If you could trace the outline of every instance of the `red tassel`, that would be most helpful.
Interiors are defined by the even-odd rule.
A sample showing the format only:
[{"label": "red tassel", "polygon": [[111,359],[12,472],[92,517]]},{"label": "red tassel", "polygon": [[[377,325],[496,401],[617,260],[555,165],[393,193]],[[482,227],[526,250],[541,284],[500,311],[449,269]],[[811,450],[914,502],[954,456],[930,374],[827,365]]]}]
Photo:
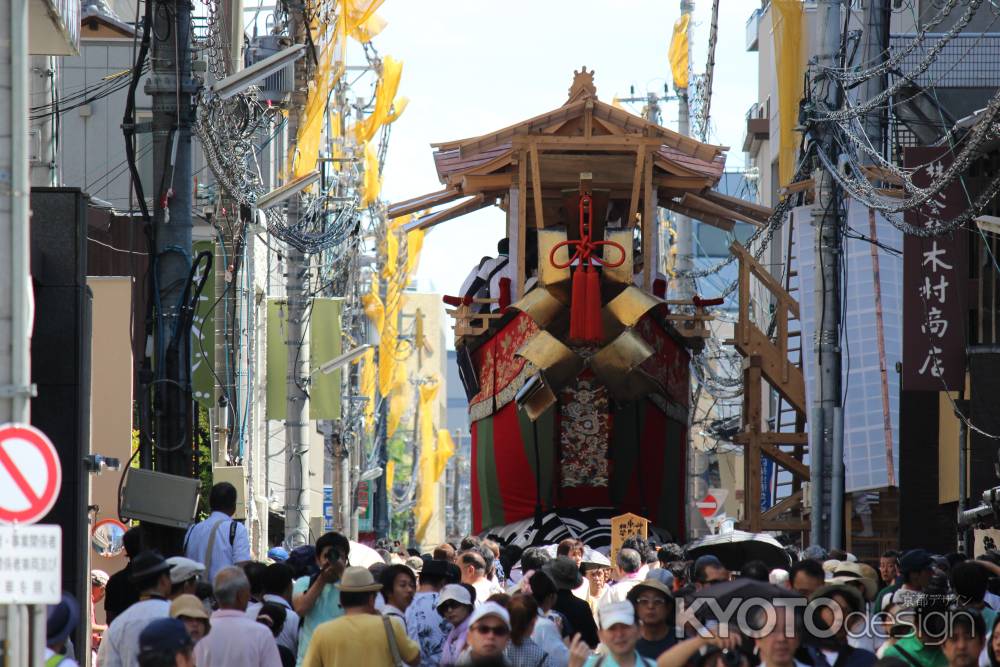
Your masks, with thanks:
[{"label": "red tassel", "polygon": [[585,276],[585,337],[587,341],[598,344],[603,341],[603,331],[601,313],[602,305],[600,275],[593,266],[588,265]]},{"label": "red tassel", "polygon": [[586,296],[586,284],[584,274],[584,268],[582,265],[577,267],[573,274],[571,304],[569,338],[572,340],[583,340],[586,336],[586,320],[585,316]]},{"label": "red tassel", "polygon": [[511,304],[511,279],[506,277],[500,279],[498,285],[499,289],[498,302],[499,310],[502,312]]}]

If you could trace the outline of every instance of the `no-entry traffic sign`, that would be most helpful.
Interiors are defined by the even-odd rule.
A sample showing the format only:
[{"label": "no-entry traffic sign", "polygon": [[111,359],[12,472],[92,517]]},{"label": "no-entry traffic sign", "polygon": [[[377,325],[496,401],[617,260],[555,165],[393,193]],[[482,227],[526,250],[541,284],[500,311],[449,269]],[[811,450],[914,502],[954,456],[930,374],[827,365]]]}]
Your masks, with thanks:
[{"label": "no-entry traffic sign", "polygon": [[710,518],[716,514],[718,510],[718,503],[715,497],[708,493],[702,500],[697,503],[697,507],[702,516],[706,518]]},{"label": "no-entry traffic sign", "polygon": [[46,515],[53,506],[61,486],[61,466],[54,446],[44,433],[29,425],[17,424],[0,425],[0,523],[13,523],[28,524],[36,522]]}]

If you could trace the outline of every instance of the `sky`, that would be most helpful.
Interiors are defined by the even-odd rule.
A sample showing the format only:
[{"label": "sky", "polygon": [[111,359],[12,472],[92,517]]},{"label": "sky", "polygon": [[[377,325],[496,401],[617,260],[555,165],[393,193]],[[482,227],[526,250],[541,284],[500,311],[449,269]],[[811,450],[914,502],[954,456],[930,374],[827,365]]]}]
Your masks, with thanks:
[{"label": "sky", "polygon": [[[485,134],[563,105],[575,71],[584,65],[593,70],[599,98],[610,103],[614,96],[643,96],[648,90],[661,93],[670,76],[667,51],[680,3],[644,0],[421,0],[387,0],[378,12],[389,24],[375,40],[379,52],[404,61],[400,94],[409,98],[409,105],[392,129],[383,178],[382,197],[392,202],[440,190],[429,144]],[[746,19],[759,4],[756,0],[721,0],[712,110],[710,142],[734,147],[726,165],[731,168],[743,167],[742,145],[746,111],[757,97],[757,54],[745,52]],[[417,277],[418,289],[453,294],[481,256],[495,254],[497,241],[504,236],[504,213],[493,206],[435,227],[426,237]],[[691,63],[696,74],[704,71],[712,1],[695,0]],[[669,102],[660,107],[666,127],[677,128],[677,103]],[[625,107],[640,115],[641,104]]]}]

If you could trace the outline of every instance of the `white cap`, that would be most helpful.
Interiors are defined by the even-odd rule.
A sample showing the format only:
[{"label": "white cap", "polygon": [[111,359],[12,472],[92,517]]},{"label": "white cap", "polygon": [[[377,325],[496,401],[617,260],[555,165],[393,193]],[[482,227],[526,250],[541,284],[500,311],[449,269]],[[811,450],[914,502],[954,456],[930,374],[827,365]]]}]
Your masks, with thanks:
[{"label": "white cap", "polygon": [[110,578],[108,573],[99,569],[91,570],[91,579],[92,585],[97,585],[106,586]]},{"label": "white cap", "polygon": [[176,584],[184,582],[196,576],[202,575],[205,571],[205,566],[194,560],[179,556],[176,556],[166,559],[167,563],[171,564],[170,575],[171,584]]},{"label": "white cap", "polygon": [[605,630],[616,624],[635,625],[635,615],[634,608],[631,602],[625,601],[620,602],[612,602],[603,605],[598,608],[598,624],[601,630]]},{"label": "white cap", "polygon": [[471,616],[469,623],[470,628],[480,620],[488,616],[494,616],[502,620],[505,626],[510,630],[510,619],[508,611],[496,602],[488,601],[482,604],[475,610]]},{"label": "white cap", "polygon": [[472,607],[473,603],[469,591],[463,586],[459,584],[448,584],[440,591],[437,603],[437,608],[449,601],[454,601]]}]

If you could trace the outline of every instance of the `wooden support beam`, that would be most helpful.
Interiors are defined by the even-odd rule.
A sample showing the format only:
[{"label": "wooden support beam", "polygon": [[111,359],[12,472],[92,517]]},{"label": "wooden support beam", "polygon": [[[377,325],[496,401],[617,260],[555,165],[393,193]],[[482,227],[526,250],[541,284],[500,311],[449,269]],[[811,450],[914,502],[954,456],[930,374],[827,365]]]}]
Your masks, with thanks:
[{"label": "wooden support beam", "polygon": [[644,151],[640,150],[636,150],[635,165],[633,174],[632,187],[628,217],[626,221],[626,226],[631,227],[635,222],[638,211],[639,201],[644,172],[643,169],[646,156]]},{"label": "wooden support beam", "polygon": [[810,178],[799,182],[792,183],[785,187],[780,189],[779,193],[783,196],[814,189],[814,180]]},{"label": "wooden support beam", "polygon": [[745,506],[744,516],[751,527],[751,532],[758,532],[761,512],[761,451],[755,438],[760,434],[762,419],[762,407],[761,364],[759,358],[751,357],[744,371],[744,412],[743,416],[744,426],[750,437],[749,445],[745,451],[744,461],[746,482],[744,490]]},{"label": "wooden support beam", "polygon": [[654,184],[661,189],[675,189],[687,191],[700,191],[705,188],[713,185],[711,179],[699,176],[684,176],[668,175],[664,176],[658,175],[654,177]]},{"label": "wooden support beam", "polygon": [[651,156],[647,156],[644,162],[643,177],[643,199],[644,203],[642,248],[644,257],[643,264],[643,279],[644,289],[651,294],[657,271],[656,260],[658,248],[658,217],[656,213],[658,204],[656,191],[652,182],[653,163]]},{"label": "wooden support beam", "polygon": [[392,204],[388,209],[387,215],[389,219],[393,219],[419,211],[427,209],[462,198],[465,195],[457,188],[448,188],[443,190],[427,194]]},{"label": "wooden support beam", "polygon": [[757,219],[761,224],[766,223],[773,214],[773,208],[721,193],[715,190],[708,189],[701,193],[701,196],[709,200],[750,217]]},{"label": "wooden support beam", "polygon": [[479,192],[484,192],[502,190],[508,190],[511,184],[512,178],[511,173],[497,173],[484,175],[468,174],[464,174],[456,176],[457,181],[460,186],[463,193],[469,195]]},{"label": "wooden support beam", "polygon": [[[517,234],[516,243],[517,255],[515,263],[515,273],[513,302],[523,298],[525,292],[526,272],[527,207],[527,153],[522,149],[518,156],[518,180],[517,213],[516,223],[517,227]],[[540,193],[540,188],[535,189]]]},{"label": "wooden support beam", "polygon": [[[803,445],[808,444],[808,434],[801,432],[763,432],[758,435],[758,441],[763,444],[774,445]],[[732,441],[738,444],[746,444],[749,439],[747,433],[740,433],[733,436]]]},{"label": "wooden support beam", "polygon": [[486,197],[482,192],[452,207],[414,220],[404,226],[403,230],[407,232],[419,229],[425,230],[443,222],[447,221],[493,204],[494,200]]},{"label": "wooden support beam", "polygon": [[809,468],[789,454],[779,449],[778,446],[761,443],[759,446],[761,451],[787,470],[798,477],[808,480],[809,476]]},{"label": "wooden support beam", "polygon": [[535,222],[536,228],[540,229],[544,228],[543,202],[542,199],[542,181],[540,175],[539,152],[536,144],[532,143],[530,148],[531,176],[534,204]]},{"label": "wooden support beam", "polygon": [[735,223],[731,219],[718,217],[714,215],[685,206],[674,200],[669,198],[660,201],[660,205],[690,218],[698,220],[702,222],[716,227],[725,231],[730,231],[735,227]]},{"label": "wooden support beam", "polygon": [[803,491],[800,489],[777,503],[761,514],[761,520],[764,522],[778,520],[781,515],[786,512],[800,506],[802,501]]}]

